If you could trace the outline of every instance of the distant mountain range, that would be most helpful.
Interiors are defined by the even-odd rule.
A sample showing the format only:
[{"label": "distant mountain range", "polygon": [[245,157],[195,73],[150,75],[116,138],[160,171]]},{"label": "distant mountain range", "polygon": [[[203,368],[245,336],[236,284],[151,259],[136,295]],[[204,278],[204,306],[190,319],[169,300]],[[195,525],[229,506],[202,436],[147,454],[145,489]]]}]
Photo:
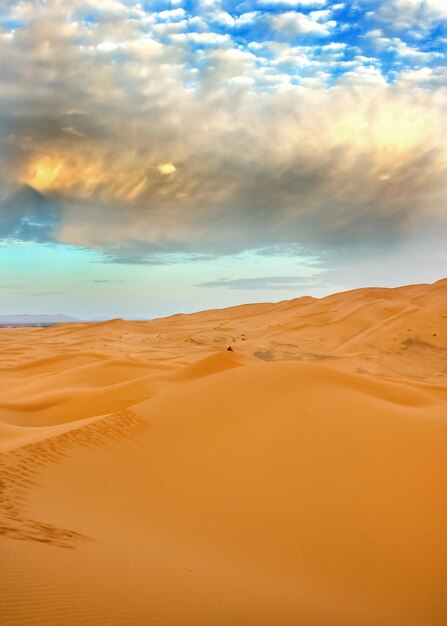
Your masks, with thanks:
[{"label": "distant mountain range", "polygon": [[61,314],[57,314],[53,315],[49,314],[19,314],[17,315],[0,315],[0,324],[18,324],[16,325],[24,324],[28,325],[37,324],[51,324],[73,322],[78,322],[79,320],[73,317]]}]

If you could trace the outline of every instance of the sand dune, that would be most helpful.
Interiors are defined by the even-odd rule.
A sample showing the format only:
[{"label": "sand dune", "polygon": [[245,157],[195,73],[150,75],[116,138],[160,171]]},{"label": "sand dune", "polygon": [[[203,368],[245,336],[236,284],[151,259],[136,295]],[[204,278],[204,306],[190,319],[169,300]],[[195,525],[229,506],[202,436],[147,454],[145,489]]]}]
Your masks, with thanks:
[{"label": "sand dune", "polygon": [[394,289],[362,289],[318,299],[306,297],[284,302],[241,306],[143,322],[110,321],[103,323],[62,325],[46,329],[5,329],[0,331],[0,530],[1,534],[0,621],[1,626],[39,625],[288,626],[446,626],[447,617],[447,286],[447,279],[431,285],[415,285]]}]

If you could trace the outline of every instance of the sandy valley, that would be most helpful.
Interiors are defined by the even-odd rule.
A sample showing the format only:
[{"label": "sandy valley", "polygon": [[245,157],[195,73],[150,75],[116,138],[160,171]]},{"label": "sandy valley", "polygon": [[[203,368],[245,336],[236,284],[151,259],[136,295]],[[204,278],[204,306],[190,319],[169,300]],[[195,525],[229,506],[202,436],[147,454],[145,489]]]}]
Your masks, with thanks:
[{"label": "sandy valley", "polygon": [[4,329],[0,331],[0,533],[0,623],[4,626],[119,626],[446,626],[447,617],[447,279],[430,285],[415,285],[394,289],[362,289],[318,299],[307,297],[277,303],[254,304],[142,322],[71,323],[44,329]]}]

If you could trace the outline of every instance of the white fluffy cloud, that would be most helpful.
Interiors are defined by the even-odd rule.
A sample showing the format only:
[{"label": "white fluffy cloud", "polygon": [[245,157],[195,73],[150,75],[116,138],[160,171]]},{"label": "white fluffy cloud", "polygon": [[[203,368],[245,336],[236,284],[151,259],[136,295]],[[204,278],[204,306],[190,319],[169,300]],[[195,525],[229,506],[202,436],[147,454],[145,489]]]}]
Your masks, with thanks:
[{"label": "white fluffy cloud", "polygon": [[303,7],[322,7],[327,5],[327,0],[259,0],[259,6],[269,7],[276,6],[284,7],[284,6],[296,8]]},{"label": "white fluffy cloud", "polygon": [[328,19],[330,11],[314,11],[308,14],[292,11],[271,15],[270,22],[273,29],[279,32],[286,37],[294,37],[300,34],[313,34],[321,36],[327,36],[336,25],[336,21]]},{"label": "white fluffy cloud", "polygon": [[385,0],[380,2],[378,8],[375,12],[375,16],[380,20],[392,25],[393,28],[400,30],[415,29],[416,31],[430,29],[434,24],[447,20],[447,3],[443,0]]}]

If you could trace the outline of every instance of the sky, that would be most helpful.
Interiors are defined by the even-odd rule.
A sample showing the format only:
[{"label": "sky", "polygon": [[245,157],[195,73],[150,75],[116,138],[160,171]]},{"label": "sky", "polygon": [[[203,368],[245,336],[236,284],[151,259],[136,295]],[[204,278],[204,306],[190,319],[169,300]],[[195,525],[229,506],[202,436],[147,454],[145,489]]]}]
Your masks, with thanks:
[{"label": "sky", "polygon": [[434,281],[447,276],[447,2],[443,0],[241,0],[2,0],[0,15],[0,314],[61,313],[87,319],[115,317],[146,318],[249,302],[274,301],[306,295],[318,296],[364,286],[389,286]]}]

